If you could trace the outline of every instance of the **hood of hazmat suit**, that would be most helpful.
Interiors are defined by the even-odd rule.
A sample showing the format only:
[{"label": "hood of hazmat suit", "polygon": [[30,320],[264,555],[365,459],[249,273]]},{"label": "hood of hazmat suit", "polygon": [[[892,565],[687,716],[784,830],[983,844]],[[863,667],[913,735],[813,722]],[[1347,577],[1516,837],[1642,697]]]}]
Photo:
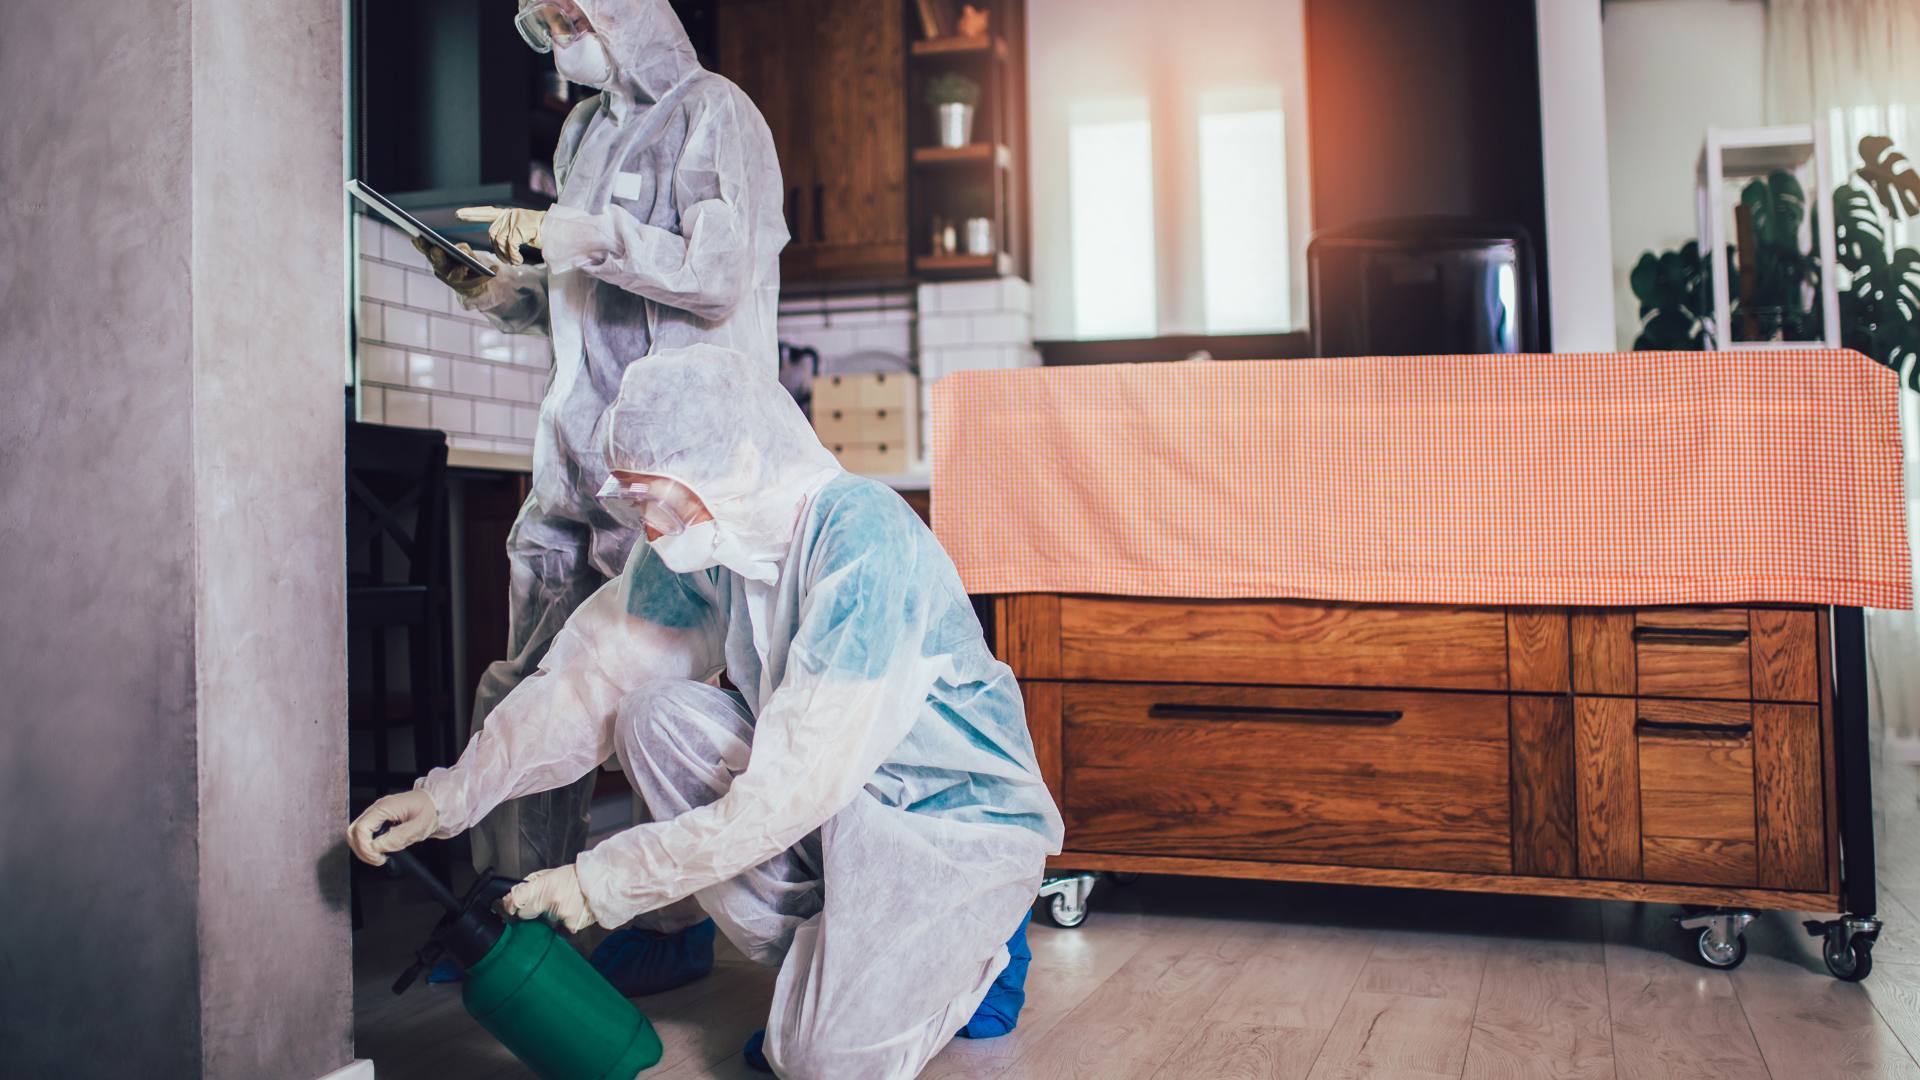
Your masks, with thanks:
[{"label": "hood of hazmat suit", "polygon": [[502,266],[483,292],[462,301],[508,332],[546,330],[553,346],[553,370],[535,438],[534,493],[545,513],[594,525],[593,560],[604,576],[617,573],[634,535],[599,513],[591,497],[606,476],[602,416],[627,366],[661,349],[711,342],[744,354],[772,373],[779,366],[775,326],[779,286],[778,257],[787,240],[781,179],[771,135],[754,104],[733,83],[700,67],[691,43],[666,0],[575,0],[610,56],[614,74],[610,85],[576,105],[563,128],[553,163],[560,196],[542,224],[543,265]]},{"label": "hood of hazmat suit", "polygon": [[724,668],[754,719],[750,762],[721,797],[669,820],[637,825],[579,856],[579,879],[599,921],[611,927],[733,877],[790,848],[864,794],[911,817],[930,816],[1040,858],[1060,848],[1062,820],[1039,775],[1018,686],[1008,668],[992,656],[953,564],[912,509],[886,486],[844,473],[786,392],[753,358],[696,345],[630,367],[609,418],[608,461],[617,469],[672,477],[693,489],[714,516],[721,558],[710,570],[674,575],[644,543],[636,546],[623,574],[588,601],[561,632],[540,671],[503,702],[453,770],[436,770],[421,782],[441,812],[437,835],[455,835],[504,798],[557,785],[584,774],[614,751],[614,721],[623,699],[659,679],[706,679]]}]

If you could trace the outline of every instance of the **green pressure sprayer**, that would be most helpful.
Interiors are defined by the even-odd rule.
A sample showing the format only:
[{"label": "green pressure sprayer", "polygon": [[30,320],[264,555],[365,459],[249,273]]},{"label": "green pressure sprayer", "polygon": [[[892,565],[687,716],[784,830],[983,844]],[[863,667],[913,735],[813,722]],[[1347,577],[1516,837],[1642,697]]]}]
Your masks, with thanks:
[{"label": "green pressure sprayer", "polygon": [[393,988],[397,995],[444,957],[463,969],[463,1004],[475,1020],[543,1080],[628,1080],[661,1060],[662,1045],[650,1022],[544,921],[503,919],[492,907],[515,882],[486,874],[463,896],[458,897],[409,853],[390,853],[390,862],[423,885],[447,911]]}]

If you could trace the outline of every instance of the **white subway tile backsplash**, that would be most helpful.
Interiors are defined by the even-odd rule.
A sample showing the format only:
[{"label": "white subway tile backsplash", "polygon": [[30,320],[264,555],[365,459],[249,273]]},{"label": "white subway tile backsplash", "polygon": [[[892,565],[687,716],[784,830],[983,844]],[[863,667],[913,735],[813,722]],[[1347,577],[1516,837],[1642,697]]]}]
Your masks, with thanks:
[{"label": "white subway tile backsplash", "polygon": [[415,352],[407,354],[407,383],[415,388],[445,391],[451,389],[451,361],[446,358],[427,353]]},{"label": "white subway tile backsplash", "polygon": [[431,397],[431,412],[432,426],[448,432],[472,432],[474,428],[474,403],[467,399],[434,393]]},{"label": "white subway tile backsplash", "polygon": [[935,310],[942,313],[995,311],[1001,308],[1001,282],[997,280],[982,280],[940,283],[923,288],[922,295],[923,303],[928,289],[935,292]]},{"label": "white subway tile backsplash", "polygon": [[1004,365],[1003,350],[991,347],[965,346],[955,348],[923,349],[920,354],[920,369],[923,382],[932,382],[958,371],[995,369]]},{"label": "white subway tile backsplash", "polygon": [[490,325],[474,329],[474,354],[486,360],[502,363],[511,362],[512,356],[511,344],[507,336]]},{"label": "white subway tile backsplash", "polygon": [[854,343],[856,348],[863,351],[870,350],[888,351],[905,357],[911,353],[912,345],[911,329],[905,322],[891,325],[863,327],[856,330]]},{"label": "white subway tile backsplash", "polygon": [[457,393],[479,397],[494,397],[496,392],[493,381],[492,369],[484,363],[466,360],[457,360],[453,362],[452,381],[452,389]]},{"label": "white subway tile backsplash", "polygon": [[384,326],[387,342],[397,345],[424,348],[430,345],[428,316],[417,312],[400,308],[388,308],[384,314]]},{"label": "white subway tile backsplash", "polygon": [[473,403],[472,419],[476,433],[491,436],[511,436],[513,432],[513,419],[511,406],[501,403],[488,401],[478,401]]},{"label": "white subway tile backsplash", "polygon": [[551,369],[552,357],[552,348],[548,339],[540,335],[514,335],[512,339],[513,363],[544,371]]},{"label": "white subway tile backsplash", "polygon": [[383,249],[383,235],[388,227],[382,222],[370,216],[356,213],[355,217],[358,242],[358,254],[367,257],[381,257]]},{"label": "white subway tile backsplash", "polygon": [[498,366],[492,370],[493,396],[499,399],[517,402],[530,402],[538,400],[541,388],[530,372],[510,366]]},{"label": "white subway tile backsplash", "polygon": [[379,300],[394,303],[405,303],[406,273],[399,268],[365,258],[360,260],[359,289],[362,294]]},{"label": "white subway tile backsplash", "polygon": [[1033,340],[1031,317],[1020,313],[973,314],[969,334],[972,343],[987,345],[1030,345]]},{"label": "white subway tile backsplash", "polygon": [[924,315],[918,320],[918,335],[920,347],[926,349],[971,343],[972,326],[970,316],[941,314],[932,316]]},{"label": "white subway tile backsplash", "polygon": [[450,289],[429,273],[416,271],[406,272],[406,301],[409,306],[436,312],[448,312],[451,308],[450,299],[453,295]]},{"label": "white subway tile backsplash", "polygon": [[513,434],[517,439],[531,440],[535,437],[538,425],[539,412],[535,407],[522,405],[512,407]]},{"label": "white subway tile backsplash", "polygon": [[368,421],[449,431],[453,447],[529,457],[552,350],[544,334],[504,335],[482,313],[465,311],[452,291],[439,281],[403,232],[371,218],[356,220],[360,293],[357,312],[359,416]]},{"label": "white subway tile backsplash", "polygon": [[1000,279],[1001,293],[1001,305],[1003,310],[1032,313],[1032,289],[1029,282],[1022,278],[1010,277]]},{"label": "white subway tile backsplash", "polygon": [[363,343],[359,347],[358,366],[362,381],[402,385],[406,384],[405,355],[385,346]]},{"label": "white subway tile backsplash", "polygon": [[384,392],[384,410],[385,424],[421,428],[434,427],[431,415],[431,399],[428,394],[392,389]]},{"label": "white subway tile backsplash", "polygon": [[409,236],[396,228],[385,226],[385,234],[383,242],[383,257],[389,261],[425,271],[430,271],[430,264],[427,258],[415,248]]},{"label": "white subway tile backsplash", "polygon": [[362,297],[358,312],[356,334],[361,339],[375,341],[384,341],[384,307],[380,303]]},{"label": "white subway tile backsplash", "polygon": [[437,350],[464,355],[473,355],[473,325],[449,318],[436,316],[430,320],[430,335],[431,347]]}]

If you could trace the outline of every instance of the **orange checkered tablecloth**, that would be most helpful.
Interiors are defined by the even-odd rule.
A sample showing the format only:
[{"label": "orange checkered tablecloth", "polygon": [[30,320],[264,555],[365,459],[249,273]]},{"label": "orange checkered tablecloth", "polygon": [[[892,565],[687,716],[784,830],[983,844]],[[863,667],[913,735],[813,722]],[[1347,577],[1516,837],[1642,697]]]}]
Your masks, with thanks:
[{"label": "orange checkered tablecloth", "polygon": [[1394,603],[1619,605],[1766,602],[1907,608],[1913,604],[1894,373],[1851,350],[1463,356],[1124,365],[965,372],[934,385],[932,520],[970,593],[1053,592],[1209,598],[1295,598]]}]

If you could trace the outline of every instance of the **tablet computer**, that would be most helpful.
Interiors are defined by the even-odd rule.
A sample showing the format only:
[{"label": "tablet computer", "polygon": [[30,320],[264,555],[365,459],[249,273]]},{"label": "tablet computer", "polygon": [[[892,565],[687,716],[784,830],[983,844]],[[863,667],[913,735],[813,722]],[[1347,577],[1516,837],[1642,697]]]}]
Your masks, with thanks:
[{"label": "tablet computer", "polygon": [[420,239],[440,249],[478,275],[485,277],[495,277],[494,270],[357,179],[346,182],[346,190],[369,208],[409,235]]}]

